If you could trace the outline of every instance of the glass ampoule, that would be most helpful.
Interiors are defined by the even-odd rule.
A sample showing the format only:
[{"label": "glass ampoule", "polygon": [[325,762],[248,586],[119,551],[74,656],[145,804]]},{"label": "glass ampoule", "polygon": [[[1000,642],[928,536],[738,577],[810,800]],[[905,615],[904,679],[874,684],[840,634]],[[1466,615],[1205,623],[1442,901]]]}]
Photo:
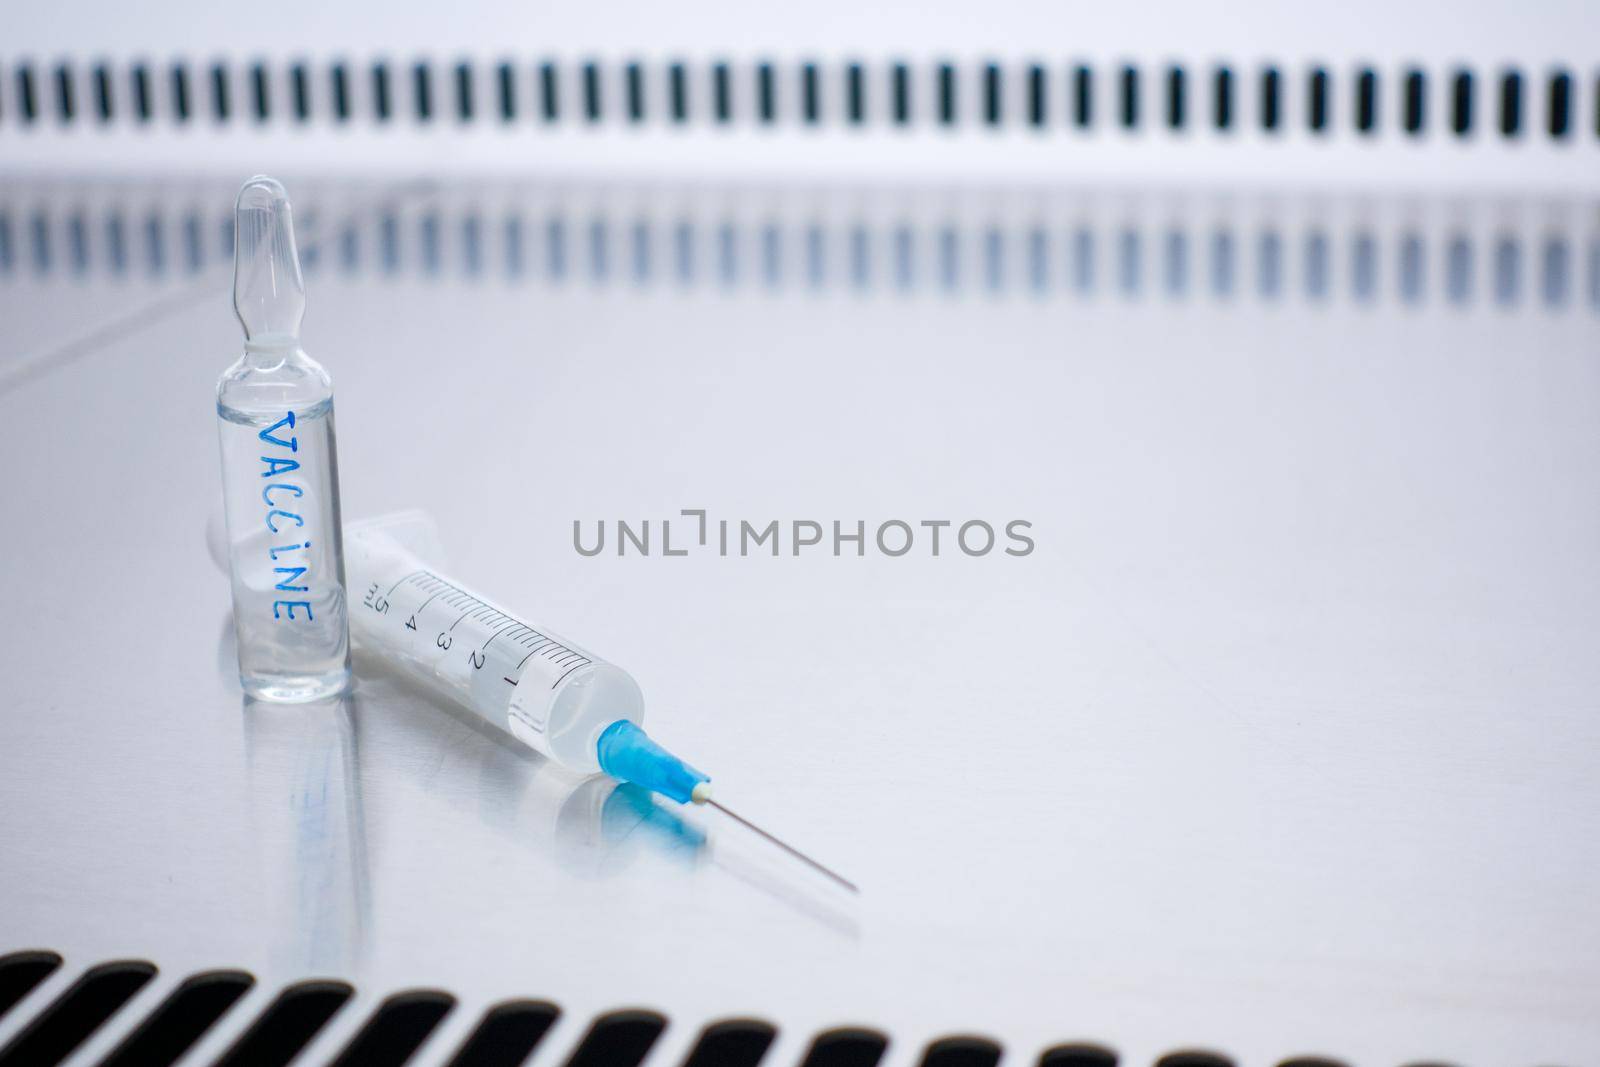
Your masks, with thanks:
[{"label": "glass ampoule", "polygon": [[268,701],[295,702],[319,699],[344,690],[350,681],[350,657],[331,380],[325,370],[301,349],[298,336],[306,302],[288,197],[281,183],[259,175],[244,183],[236,203],[234,306],[245,333],[244,353],[217,382],[217,405],[235,628],[241,684],[248,694]]}]

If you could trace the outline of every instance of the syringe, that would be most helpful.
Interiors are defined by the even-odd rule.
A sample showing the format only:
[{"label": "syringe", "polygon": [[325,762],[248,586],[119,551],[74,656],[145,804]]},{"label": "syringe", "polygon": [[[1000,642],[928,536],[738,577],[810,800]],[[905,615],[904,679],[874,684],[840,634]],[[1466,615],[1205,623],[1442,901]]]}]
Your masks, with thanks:
[{"label": "syringe", "polygon": [[856,885],[712,799],[709,777],[657,745],[641,728],[645,705],[639,687],[626,672],[541,627],[535,627],[433,569],[419,558],[417,548],[433,540],[428,518],[415,512],[349,524],[345,528],[347,587],[351,595],[350,627],[357,648],[376,655],[547,757],[583,774],[599,771],[683,803],[708,804],[854,893]]}]

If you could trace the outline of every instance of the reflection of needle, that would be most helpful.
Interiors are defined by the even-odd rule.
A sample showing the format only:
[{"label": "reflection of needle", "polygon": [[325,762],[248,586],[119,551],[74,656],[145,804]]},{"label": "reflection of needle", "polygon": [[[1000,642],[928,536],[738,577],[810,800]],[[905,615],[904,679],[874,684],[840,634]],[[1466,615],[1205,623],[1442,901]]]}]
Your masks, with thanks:
[{"label": "reflection of needle", "polygon": [[763,829],[757,826],[710,797],[706,795],[703,800],[699,797],[694,798],[700,802],[706,803],[834,881],[853,893],[859,894],[860,890],[857,885]]}]

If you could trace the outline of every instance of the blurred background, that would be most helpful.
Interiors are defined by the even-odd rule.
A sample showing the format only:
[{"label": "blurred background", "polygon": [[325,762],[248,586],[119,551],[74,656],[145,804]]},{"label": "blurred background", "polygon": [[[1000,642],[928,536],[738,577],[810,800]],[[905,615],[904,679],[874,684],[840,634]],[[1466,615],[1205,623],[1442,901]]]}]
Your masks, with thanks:
[{"label": "blurred background", "polygon": [[[1600,1041],[1600,813],[1593,773],[1600,731],[1600,36],[1592,3],[1131,4],[310,4],[263,7],[65,2],[9,11],[0,41],[0,411],[11,448],[0,752],[0,863],[0,1064],[228,1062],[927,1065],[1592,1064]],[[436,517],[452,573],[626,666],[645,688],[653,733],[718,775],[719,790],[863,884],[859,903],[829,899],[718,826],[557,769],[370,670],[351,699],[297,715],[240,705],[225,584],[203,549],[218,503],[211,385],[239,349],[229,298],[234,193],[256,171],[283,179],[293,200],[309,296],[304,342],[337,381],[345,516],[421,506]],[[1029,520],[1038,548],[1029,557],[580,557],[572,524],[668,518],[697,507],[726,520]]]},{"label": "blurred background", "polygon": [[[1362,4],[1294,13],[1267,4],[1122,6],[1010,2],[987,5],[817,5],[755,15],[736,3],[537,8],[483,3],[452,8],[288,4],[245,18],[211,5],[168,3],[151,12],[97,4],[50,5],[14,19],[1,58],[0,273],[12,287],[52,275],[173,286],[231,254],[220,188],[265,167],[294,182],[303,225],[328,241],[307,259],[335,270],[517,276],[536,284],[582,277],[611,284],[679,283],[1033,292],[1311,298],[1595,308],[1600,292],[1594,183],[1600,156],[1600,85],[1585,4]],[[94,322],[74,313],[53,330],[11,291],[7,371],[74,339]],[[114,304],[143,299],[119,287]]]}]

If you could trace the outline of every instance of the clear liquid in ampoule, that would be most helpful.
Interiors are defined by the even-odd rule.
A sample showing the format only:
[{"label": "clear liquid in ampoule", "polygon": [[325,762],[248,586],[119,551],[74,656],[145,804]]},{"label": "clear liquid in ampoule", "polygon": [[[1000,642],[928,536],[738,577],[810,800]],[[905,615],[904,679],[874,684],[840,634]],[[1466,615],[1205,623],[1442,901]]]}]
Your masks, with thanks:
[{"label": "clear liquid in ampoule", "polygon": [[350,658],[331,379],[297,343],[304,296],[287,196],[277,182],[258,176],[241,189],[236,214],[235,306],[246,333],[245,353],[218,382],[217,399],[235,626],[241,684],[253,697],[280,702],[310,701],[341,692],[349,685]]}]

